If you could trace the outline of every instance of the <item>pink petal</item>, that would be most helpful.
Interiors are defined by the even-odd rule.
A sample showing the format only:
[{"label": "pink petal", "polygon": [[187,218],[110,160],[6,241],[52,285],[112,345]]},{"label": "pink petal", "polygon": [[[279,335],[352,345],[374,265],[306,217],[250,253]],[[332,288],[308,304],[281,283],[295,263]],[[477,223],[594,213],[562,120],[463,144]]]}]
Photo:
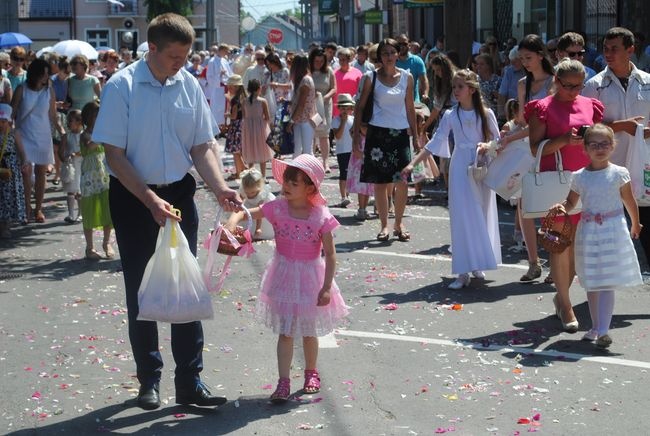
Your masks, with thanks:
[{"label": "pink petal", "polygon": [[531,423],[531,420],[528,418],[519,418],[517,422],[517,424],[526,424],[526,425]]},{"label": "pink petal", "polygon": [[262,386],[262,389],[265,390],[269,390],[273,389],[273,385],[272,384],[269,384]]}]

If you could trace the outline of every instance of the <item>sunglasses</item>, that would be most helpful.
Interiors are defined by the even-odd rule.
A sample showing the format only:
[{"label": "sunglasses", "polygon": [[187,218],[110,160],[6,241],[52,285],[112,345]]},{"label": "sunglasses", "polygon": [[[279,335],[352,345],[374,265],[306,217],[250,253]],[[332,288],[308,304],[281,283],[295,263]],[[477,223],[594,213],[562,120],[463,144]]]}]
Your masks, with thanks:
[{"label": "sunglasses", "polygon": [[262,57],[259,58],[256,58],[256,61],[263,61],[266,59]]},{"label": "sunglasses", "polygon": [[568,91],[581,90],[585,87],[583,83],[577,84],[567,84],[563,82],[562,81],[558,76],[557,80],[562,87],[563,88]]},{"label": "sunglasses", "polygon": [[605,142],[589,142],[586,144],[588,148],[595,150],[605,150],[609,149],[612,145],[612,143],[608,141],[603,141]]},{"label": "sunglasses", "polygon": [[567,56],[570,58],[580,57],[584,56],[584,55],[586,51],[584,50],[579,50],[581,51],[573,52],[567,51]]},{"label": "sunglasses", "polygon": [[21,62],[25,61],[25,58],[19,57],[10,56],[12,57],[10,58],[14,61]]}]

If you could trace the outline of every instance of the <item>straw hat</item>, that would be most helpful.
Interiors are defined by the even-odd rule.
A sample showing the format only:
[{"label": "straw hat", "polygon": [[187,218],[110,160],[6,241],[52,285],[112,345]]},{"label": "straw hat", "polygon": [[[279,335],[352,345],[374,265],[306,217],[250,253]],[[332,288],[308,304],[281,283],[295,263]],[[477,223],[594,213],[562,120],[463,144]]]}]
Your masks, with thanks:
[{"label": "straw hat", "polygon": [[286,169],[289,166],[295,167],[301,170],[307,175],[314,185],[316,189],[316,193],[314,197],[314,203],[318,205],[324,205],[328,203],[320,192],[320,186],[325,176],[325,171],[320,161],[312,155],[308,154],[302,154],[291,160],[282,160],[274,159],[272,162],[272,172],[275,179],[281,186],[283,183],[283,176]]},{"label": "straw hat", "polygon": [[229,86],[243,86],[243,81],[241,76],[237,74],[233,74],[233,75],[229,77],[226,84]]},{"label": "straw hat", "polygon": [[347,93],[342,93],[337,96],[337,106],[351,107],[355,106],[355,103],[351,95]]}]

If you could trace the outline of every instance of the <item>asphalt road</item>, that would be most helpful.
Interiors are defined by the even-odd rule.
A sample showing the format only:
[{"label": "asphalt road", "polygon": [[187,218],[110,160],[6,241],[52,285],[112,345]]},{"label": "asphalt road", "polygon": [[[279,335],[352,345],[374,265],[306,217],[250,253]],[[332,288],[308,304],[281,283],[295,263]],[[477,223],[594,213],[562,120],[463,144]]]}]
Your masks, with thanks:
[{"label": "asphalt road", "polygon": [[[563,333],[553,313],[553,287],[542,283],[521,284],[517,281],[526,269],[523,253],[512,251],[513,209],[500,205],[504,265],[460,292],[446,290],[450,281],[449,222],[444,193],[429,185],[429,196],[408,206],[406,224],[412,234],[411,242],[377,242],[378,220],[359,222],[353,219],[355,204],[345,209],[331,208],[342,224],[336,235],[338,282],[351,309],[349,320],[340,330],[322,339],[319,360],[323,391],[314,395],[302,395],[302,349],[297,345],[292,373],[292,401],[278,407],[267,402],[277,379],[274,335],[255,323],[253,313],[260,276],[273,248],[271,241],[258,243],[251,259],[234,258],[233,271],[221,292],[213,298],[216,319],[204,323],[206,340],[203,379],[215,393],[229,397],[227,405],[215,410],[174,405],[173,363],[169,346],[169,325],[160,324],[161,347],[166,363],[161,389],[164,405],[158,410],[147,413],[130,405],[138,389],[128,337],[120,260],[84,261],[81,225],[65,225],[65,195],[49,188],[46,200],[47,223],[14,228],[15,240],[0,242],[0,431],[4,434],[192,434],[283,435],[303,434],[350,435],[516,434],[532,432],[547,434],[648,434],[645,418],[650,403],[646,390],[650,365],[648,287],[621,290],[617,295],[610,352],[601,352],[579,338],[590,326],[585,294],[576,282],[571,292],[581,326],[578,334]],[[197,199],[202,217],[200,235],[206,235],[213,220],[215,203],[206,189],[199,189]],[[336,170],[324,185],[325,197],[338,202]],[[199,263],[205,263],[204,250],[199,252]]]}]

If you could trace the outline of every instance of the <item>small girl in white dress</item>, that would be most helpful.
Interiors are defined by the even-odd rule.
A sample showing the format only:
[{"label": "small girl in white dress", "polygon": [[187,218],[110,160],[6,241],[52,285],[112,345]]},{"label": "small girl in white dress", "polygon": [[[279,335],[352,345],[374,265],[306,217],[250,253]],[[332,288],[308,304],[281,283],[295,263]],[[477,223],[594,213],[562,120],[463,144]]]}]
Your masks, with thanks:
[{"label": "small girl in white dress", "polygon": [[[635,286],[643,283],[636,253],[631,238],[638,238],[642,228],[639,219],[638,206],[631,188],[629,171],[625,168],[608,162],[614,148],[614,134],[611,128],[602,124],[597,124],[588,129],[584,136],[585,149],[590,158],[591,162],[588,166],[575,172],[570,192],[564,203],[555,205],[552,209],[560,212],[569,211],[574,208],[579,199],[582,201],[582,211],[575,238],[575,268],[581,284],[586,291],[592,324],[592,328],[584,335],[583,340],[596,341],[596,347],[605,348],[611,346],[612,340],[608,333],[614,308],[614,288],[619,287]],[[628,212],[632,228],[628,231],[623,205]]]},{"label": "small girl in white dress", "polygon": [[[269,185],[265,183],[265,179],[259,170],[255,168],[251,168],[240,173],[241,179],[241,184],[239,190],[240,195],[244,200],[244,206],[248,209],[259,207],[266,203],[275,199],[275,195],[269,190]],[[267,220],[257,219],[251,232],[254,240],[265,240],[272,239],[274,235],[272,225]],[[236,224],[234,216],[232,222]]]}]

